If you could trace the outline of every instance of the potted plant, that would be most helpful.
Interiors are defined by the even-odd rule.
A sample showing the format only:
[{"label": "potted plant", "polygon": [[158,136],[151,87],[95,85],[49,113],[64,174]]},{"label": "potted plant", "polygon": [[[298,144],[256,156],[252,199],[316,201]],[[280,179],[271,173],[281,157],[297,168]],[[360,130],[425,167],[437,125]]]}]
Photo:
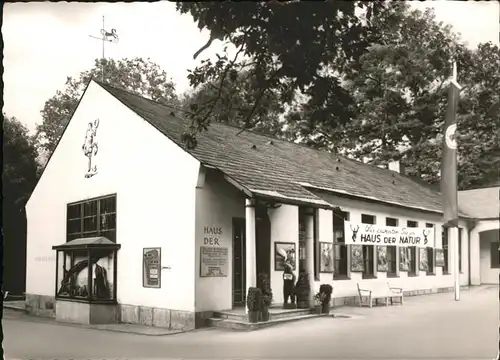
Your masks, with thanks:
[{"label": "potted plant", "polygon": [[330,306],[331,296],[333,291],[333,287],[331,285],[327,284],[321,284],[320,287],[319,293],[322,294],[321,300],[322,300],[321,308],[321,312],[325,314],[329,314],[330,310]]},{"label": "potted plant", "polygon": [[299,274],[298,280],[295,287],[295,292],[297,299],[297,307],[300,309],[305,309],[310,308],[309,299],[310,290],[309,275],[307,272],[304,271]]},{"label": "potted plant", "polygon": [[260,288],[250,287],[248,291],[247,299],[246,304],[247,302],[248,314],[248,320],[250,323],[254,323],[258,322],[259,318],[261,298],[261,292]]},{"label": "potted plant", "polygon": [[269,307],[271,306],[273,299],[273,295],[268,275],[263,273],[259,275],[259,281],[261,293],[260,312],[260,321],[269,321]]}]

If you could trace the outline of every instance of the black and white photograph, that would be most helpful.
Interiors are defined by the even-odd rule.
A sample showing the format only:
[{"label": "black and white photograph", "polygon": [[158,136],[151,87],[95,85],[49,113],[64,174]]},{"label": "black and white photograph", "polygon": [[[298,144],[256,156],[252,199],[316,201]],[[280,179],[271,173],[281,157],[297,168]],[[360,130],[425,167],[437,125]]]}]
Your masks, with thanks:
[{"label": "black and white photograph", "polygon": [[409,271],[410,261],[409,253],[409,249],[406,247],[400,247],[399,250],[400,250],[399,255],[399,267],[400,271]]},{"label": "black and white photograph", "polygon": [[351,245],[351,272],[363,272],[364,268],[363,247],[360,245]]},{"label": "black and white photograph", "polygon": [[427,249],[423,248],[421,248],[419,254],[419,271],[423,271],[428,272],[429,270],[428,254]]},{"label": "black and white photograph", "polygon": [[443,267],[445,266],[445,262],[444,253],[443,249],[436,249],[435,255],[435,259],[436,267]]},{"label": "black and white photograph", "polygon": [[286,265],[290,266],[292,270],[296,270],[296,244],[289,242],[274,242],[275,250],[274,252],[275,256],[274,267],[275,271],[284,271]]},{"label": "black and white photograph", "polygon": [[320,252],[321,256],[320,261],[320,272],[325,273],[333,273],[334,269],[333,248],[333,243],[325,242],[321,242],[320,245]]},{"label": "black and white photograph", "polygon": [[387,250],[387,246],[377,246],[377,271],[382,272],[387,272],[388,268]]},{"label": "black and white photograph", "polygon": [[499,170],[500,96],[500,2],[494,1],[273,1],[6,2],[2,4],[3,83],[2,264],[2,356],[3,360],[44,359],[408,359],[500,359],[499,275],[500,265]]}]

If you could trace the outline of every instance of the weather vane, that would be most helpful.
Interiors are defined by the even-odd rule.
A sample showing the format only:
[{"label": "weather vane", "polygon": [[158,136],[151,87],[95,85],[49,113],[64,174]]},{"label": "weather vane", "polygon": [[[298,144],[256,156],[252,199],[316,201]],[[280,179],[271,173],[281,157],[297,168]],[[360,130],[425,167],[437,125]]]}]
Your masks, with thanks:
[{"label": "weather vane", "polygon": [[101,37],[95,37],[97,36],[88,35],[92,38],[102,41],[102,54],[101,75],[101,79],[103,83],[104,81],[104,70],[105,48],[105,42],[117,43],[119,40],[118,34],[116,33],[116,29],[112,29],[109,33],[105,28],[104,19],[104,15],[102,18],[103,25],[101,31],[100,29]]}]

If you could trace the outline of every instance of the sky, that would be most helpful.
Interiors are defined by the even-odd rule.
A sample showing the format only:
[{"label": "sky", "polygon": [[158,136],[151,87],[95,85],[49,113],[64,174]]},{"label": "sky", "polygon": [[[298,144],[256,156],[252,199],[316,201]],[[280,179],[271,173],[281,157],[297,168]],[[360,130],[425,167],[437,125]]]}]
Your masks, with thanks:
[{"label": "sky", "polygon": [[[200,31],[190,16],[176,12],[174,3],[162,1],[158,2],[125,3],[41,2],[4,4],[2,33],[4,44],[4,112],[19,119],[32,131],[41,120],[40,112],[45,102],[59,90],[63,90],[67,76],[77,77],[80,72],[90,69],[94,64],[94,60],[102,56],[102,43],[88,35],[100,36],[99,32],[102,27],[102,17],[105,16],[105,29],[115,28],[120,38],[119,43],[106,45],[105,56],[115,59],[140,57],[149,58],[160,66],[174,81],[179,94],[188,89],[187,70],[196,67],[201,59],[214,56],[222,47],[220,42],[216,42],[195,61],[192,56],[209,38],[208,31]],[[441,1],[412,2],[412,6],[423,10],[427,7],[434,8],[437,20],[453,26],[454,31],[460,33],[465,43],[474,48],[478,43],[490,41],[499,45],[499,2],[475,1]]]}]

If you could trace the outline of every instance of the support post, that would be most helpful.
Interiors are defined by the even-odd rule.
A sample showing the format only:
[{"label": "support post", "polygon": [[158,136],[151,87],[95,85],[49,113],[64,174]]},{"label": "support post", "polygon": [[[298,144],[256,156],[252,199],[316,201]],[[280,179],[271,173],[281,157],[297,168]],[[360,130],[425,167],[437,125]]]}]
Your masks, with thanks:
[{"label": "support post", "polygon": [[[252,199],[245,199],[245,210],[246,244],[246,257],[245,261],[246,267],[246,290],[245,299],[248,293],[248,288],[257,286],[256,275],[256,233],[255,228],[256,224],[255,215],[255,201]],[[246,307],[246,312],[248,312],[248,307]]]},{"label": "support post", "polygon": [[460,300],[460,282],[459,259],[459,243],[458,245],[459,239],[459,231],[458,227],[454,226],[450,228],[450,233],[452,241],[453,247],[453,266],[454,288],[455,300],[458,301]]},{"label": "support post", "polygon": [[309,281],[311,289],[309,296],[309,306],[312,307],[314,306],[314,291],[315,293],[314,282],[315,279],[314,274],[314,216],[309,209],[305,215],[305,220],[306,254],[306,270],[308,273]]},{"label": "support post", "polygon": [[480,278],[480,234],[476,229],[472,229],[469,236],[470,248],[469,259],[470,257],[470,270],[469,268],[470,276],[470,285],[481,285]]}]

